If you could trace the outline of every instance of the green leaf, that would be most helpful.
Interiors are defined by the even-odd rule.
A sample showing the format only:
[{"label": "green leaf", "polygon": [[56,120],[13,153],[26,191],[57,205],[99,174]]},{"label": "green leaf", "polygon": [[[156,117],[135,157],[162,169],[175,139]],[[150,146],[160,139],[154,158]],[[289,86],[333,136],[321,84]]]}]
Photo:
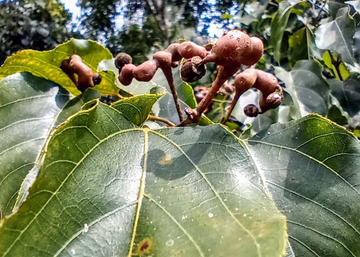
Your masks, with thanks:
[{"label": "green leaf", "polygon": [[99,103],[95,105],[89,103],[87,108],[71,118],[53,134],[46,150],[46,155],[37,179],[32,186],[28,198],[12,216],[3,219],[0,228],[0,256],[142,256],[146,255],[161,256],[231,256],[235,253],[241,253],[245,256],[280,256],[285,253],[286,243],[285,219],[277,210],[270,197],[258,169],[249,156],[246,146],[220,125],[154,130],[135,128],[113,108]]},{"label": "green leaf", "polygon": [[353,47],[355,62],[358,64],[360,64],[360,29],[357,29],[354,35],[353,42]]},{"label": "green leaf", "polygon": [[328,105],[330,90],[329,86],[322,76],[322,67],[317,61],[303,60],[298,62],[290,72],[288,72],[279,67],[275,67],[276,76],[285,83],[285,91],[290,94],[293,102],[291,113],[294,119],[297,119],[313,112],[326,116],[328,109]]},{"label": "green leaf", "polygon": [[350,73],[343,62],[335,55],[330,53],[329,51],[326,51],[323,55],[322,59],[327,67],[332,70],[332,72],[338,80],[346,80],[350,75]]},{"label": "green leaf", "polygon": [[349,14],[349,7],[339,9],[338,11],[336,19],[332,21],[325,24],[320,25],[315,34],[316,38],[316,44],[319,49],[328,50],[332,51],[341,57],[344,62],[354,65],[354,55],[352,47],[353,38],[355,31],[355,23],[353,19]]},{"label": "green leaf", "polygon": [[[70,41],[60,45],[54,49],[49,51],[24,50],[20,51],[8,58],[6,60],[0,70],[0,78],[19,72],[29,72],[36,76],[45,78],[51,80],[60,85],[76,96],[82,93],[77,89],[75,85],[69,78],[60,68],[62,60],[69,58],[71,55],[76,54],[80,55],[85,63],[96,73],[98,65],[103,59],[111,59],[113,57],[109,50],[103,47],[94,41],[86,40],[71,39]],[[115,80],[114,73],[110,71],[101,71],[99,72],[102,77],[101,83],[94,88],[102,94],[117,94],[119,90],[113,81]]]},{"label": "green leaf", "polygon": [[331,93],[339,102],[342,108],[348,113],[350,117],[354,117],[356,115],[360,112],[360,74],[353,74],[344,81],[333,80],[329,80],[331,88]]},{"label": "green leaf", "polygon": [[279,3],[279,8],[273,19],[271,23],[271,27],[270,42],[274,49],[274,55],[275,61],[279,64],[280,64],[281,54],[282,53],[281,48],[282,45],[284,32],[286,27],[292,10],[292,6],[286,1],[283,1]]},{"label": "green leaf", "polygon": [[342,127],[317,115],[310,115],[302,119],[285,124],[276,124],[249,140],[251,154],[266,178],[267,184],[278,207],[287,218],[290,243],[296,256],[339,256],[346,257],[360,256],[359,242],[360,238],[360,222],[358,215],[360,208],[360,175],[359,171],[360,161],[360,148],[359,141]]},{"label": "green leaf", "polygon": [[84,104],[94,99],[100,99],[101,96],[99,92],[93,89],[89,88],[83,93],[67,102],[67,104],[66,104],[58,115],[56,122],[54,126],[56,127],[65,121],[67,118],[76,113],[79,112]]},{"label": "green leaf", "polygon": [[297,61],[305,59],[312,59],[316,58],[320,59],[320,55],[318,50],[315,44],[314,43],[314,36],[310,29],[306,26],[298,30],[292,35],[289,38],[289,60],[292,67],[296,64]]},{"label": "green leaf", "polygon": [[0,209],[3,215],[7,215],[11,214],[13,208],[17,197],[17,193],[26,175],[34,166],[36,161],[42,150],[44,143],[55,120],[57,115],[69,99],[69,94],[56,84],[48,80],[36,77],[28,73],[19,73],[4,78],[0,80],[0,159],[1,166],[0,175]]},{"label": "green leaf", "polygon": [[120,111],[122,115],[133,123],[139,126],[143,124],[146,120],[152,109],[153,104],[160,98],[164,95],[161,94],[148,94],[144,95],[138,95],[133,97],[127,98],[122,99],[112,104],[112,107]]},{"label": "green leaf", "polygon": [[[125,118],[122,115],[118,110],[108,107],[97,99],[95,99],[82,106],[81,111],[76,115],[71,117],[67,120],[58,128],[57,133],[61,133],[68,134],[66,127],[71,126],[79,127],[76,135],[70,133],[73,137],[77,137],[82,141],[76,144],[76,150],[81,152],[82,154],[86,154],[92,147],[109,134],[114,133],[122,129],[134,128],[136,126]],[[37,164],[34,169],[30,171],[20,189],[20,195],[16,204],[17,210],[26,199],[29,193],[29,189],[35,180],[39,172],[40,168]],[[70,155],[72,158],[76,158],[76,154],[65,149],[59,149],[62,151],[56,153],[57,157]],[[100,123],[106,124],[106,127],[102,126],[101,128],[93,128]],[[61,144],[69,144],[65,138]],[[107,118],[112,117],[110,121]],[[84,124],[86,124],[86,130]]]},{"label": "green leaf", "polygon": [[340,125],[346,125],[348,124],[348,120],[346,116],[344,116],[342,112],[337,106],[333,105],[329,108],[327,116],[327,118],[335,122]]}]

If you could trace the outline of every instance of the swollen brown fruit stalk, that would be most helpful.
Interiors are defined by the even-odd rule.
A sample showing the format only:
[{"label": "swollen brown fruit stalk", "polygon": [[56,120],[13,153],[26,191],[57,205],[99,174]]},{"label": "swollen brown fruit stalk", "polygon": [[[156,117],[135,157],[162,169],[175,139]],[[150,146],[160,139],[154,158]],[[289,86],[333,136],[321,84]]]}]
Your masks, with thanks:
[{"label": "swollen brown fruit stalk", "polygon": [[270,109],[274,109],[280,105],[283,99],[283,90],[281,86],[279,84],[277,79],[273,74],[260,70],[256,69],[257,79],[253,87],[258,89],[261,91],[262,95],[261,100],[260,98],[259,104],[261,111],[261,113],[263,113]]},{"label": "swollen brown fruit stalk", "polygon": [[[84,92],[87,88],[92,87],[96,85],[101,83],[101,75],[97,73],[93,73],[90,67],[85,64],[82,59],[79,55],[74,54],[68,59],[63,60],[60,67],[69,77],[74,83],[81,92]],[[77,73],[77,78],[73,75]]]},{"label": "swollen brown fruit stalk", "polygon": [[235,77],[235,83],[234,81],[235,87],[235,95],[233,99],[230,107],[222,123],[225,124],[228,119],[230,116],[239,98],[243,93],[253,86],[257,78],[257,75],[255,69],[251,68],[242,72]]}]

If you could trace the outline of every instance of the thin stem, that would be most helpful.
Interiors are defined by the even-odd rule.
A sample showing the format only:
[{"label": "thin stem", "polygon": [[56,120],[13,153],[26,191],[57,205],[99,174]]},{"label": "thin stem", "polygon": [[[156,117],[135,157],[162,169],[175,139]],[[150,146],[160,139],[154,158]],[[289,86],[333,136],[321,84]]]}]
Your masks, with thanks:
[{"label": "thin stem", "polygon": [[171,68],[167,69],[162,69],[165,76],[169,85],[171,92],[172,93],[175,104],[176,110],[177,110],[180,122],[182,122],[184,119],[183,114],[181,108],[176,90],[173,79],[172,75]]},{"label": "thin stem", "polygon": [[124,99],[124,95],[123,97],[122,95],[118,93],[119,94],[114,94],[120,99]]},{"label": "thin stem", "polygon": [[228,111],[226,116],[225,117],[222,122],[222,124],[225,124],[229,118],[235,106],[238,101],[239,98],[241,94],[237,92],[236,92],[230,107]]},{"label": "thin stem", "polygon": [[208,107],[211,103],[214,97],[217,95],[220,88],[232,75],[236,73],[236,71],[240,69],[241,64],[237,65],[236,64],[232,66],[226,66],[226,67],[218,65],[217,70],[218,75],[212,84],[212,86],[209,90],[205,96],[200,102],[196,109],[189,109],[191,108],[184,109],[188,116],[188,119],[178,125],[183,126],[184,126],[190,123],[198,123],[200,120],[202,114]]},{"label": "thin stem", "polygon": [[331,51],[329,49],[328,52],[330,56],[332,64],[334,67],[338,75],[339,79],[339,80],[343,81],[343,80],[341,73],[340,68],[341,60],[340,62],[339,57],[336,61]]},{"label": "thin stem", "polygon": [[220,88],[239,68],[236,68],[234,72],[229,71],[229,69],[224,67],[225,66],[218,66],[218,75],[215,80],[212,84],[212,86],[206,95],[200,102],[196,109],[199,114],[203,113],[208,107],[211,103],[214,97],[217,95]]},{"label": "thin stem", "polygon": [[178,127],[185,127],[187,125],[192,123],[193,121],[192,120],[188,118],[189,119],[187,119],[183,121],[177,125],[175,126]]},{"label": "thin stem", "polygon": [[159,116],[148,115],[148,120],[150,120],[159,121],[164,123],[171,127],[174,127],[175,125],[175,124],[168,120],[164,118],[158,117]]}]

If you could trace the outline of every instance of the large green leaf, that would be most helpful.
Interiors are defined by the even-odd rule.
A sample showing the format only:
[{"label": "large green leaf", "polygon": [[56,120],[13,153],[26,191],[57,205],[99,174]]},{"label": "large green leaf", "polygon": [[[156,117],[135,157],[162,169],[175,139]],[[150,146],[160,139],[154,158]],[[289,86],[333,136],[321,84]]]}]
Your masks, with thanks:
[{"label": "large green leaf", "polygon": [[78,96],[73,98],[69,101],[66,104],[58,115],[57,119],[54,126],[56,127],[62,123],[66,121],[67,118],[76,113],[79,112],[84,104],[94,99],[100,99],[101,96],[102,95],[95,90],[90,88],[85,91],[85,92]]},{"label": "large green leaf", "polygon": [[283,1],[279,3],[279,8],[273,19],[271,23],[271,28],[270,41],[274,51],[274,57],[276,62],[280,64],[281,55],[282,51],[281,50],[283,39],[284,32],[286,27],[292,10],[292,6],[287,2],[289,1]]},{"label": "large green leaf", "polygon": [[279,67],[276,67],[276,76],[284,82],[285,82],[285,91],[290,94],[293,102],[291,114],[295,120],[296,119],[314,112],[326,116],[328,109],[328,105],[330,90],[329,86],[322,76],[322,67],[317,61],[303,60],[298,62],[292,70],[288,72]]},{"label": "large green leaf", "polygon": [[291,244],[296,256],[360,256],[360,221],[358,217],[360,209],[360,174],[359,170],[360,164],[360,145],[358,140],[343,128],[317,115],[311,115],[299,120],[285,124],[276,124],[249,140],[251,153],[266,179],[267,184],[278,207],[288,219],[288,228]]},{"label": "large green leaf", "polygon": [[164,94],[146,94],[144,95],[139,95],[128,98],[121,99],[113,104],[112,103],[112,107],[120,111],[124,117],[131,121],[135,124],[139,126],[143,124],[147,120],[149,112],[150,114],[153,106]]},{"label": "large green leaf", "polygon": [[332,95],[336,97],[340,104],[343,109],[348,113],[350,117],[354,117],[354,116],[359,114],[360,110],[360,74],[351,74],[345,81],[333,80],[329,80]]},{"label": "large green leaf", "polygon": [[292,35],[289,38],[289,57],[290,65],[293,66],[295,65],[297,61],[305,59],[312,59],[316,58],[320,59],[320,56],[319,51],[316,46],[314,42],[314,35],[308,26],[304,26],[304,27],[298,30]]},{"label": "large green leaf", "polygon": [[36,77],[28,73],[19,73],[7,77],[0,80],[0,161],[1,165],[0,174],[0,209],[3,215],[7,215],[11,213],[17,196],[17,193],[28,171],[32,169],[37,158],[40,154],[46,139],[59,111],[61,110],[69,98],[69,94],[51,81]]},{"label": "large green leaf", "polygon": [[342,60],[354,66],[354,55],[352,47],[353,38],[355,31],[355,23],[353,19],[349,14],[349,8],[345,7],[338,10],[337,16],[334,20],[324,24],[320,25],[315,34],[316,38],[316,45],[321,49],[326,50],[330,50],[334,52],[341,57]]},{"label": "large green leaf", "polygon": [[[54,49],[49,51],[24,50],[20,51],[8,58],[6,60],[0,70],[0,78],[19,72],[29,72],[37,76],[51,80],[60,85],[75,95],[79,95],[81,92],[77,89],[75,85],[69,78],[60,68],[62,60],[69,58],[71,55],[76,54],[80,55],[85,63],[96,73],[98,65],[103,59],[111,59],[113,57],[109,50],[103,47],[94,41],[86,40],[71,39],[70,41],[60,45]],[[102,94],[117,94],[119,90],[114,81],[115,79],[113,71],[100,71],[102,78],[101,83],[94,88]]]},{"label": "large green leaf", "polygon": [[73,116],[54,133],[46,150],[46,155],[37,179],[32,186],[28,198],[12,216],[2,220],[0,231],[0,256],[119,256],[231,256],[239,254],[246,256],[280,256],[284,254],[286,243],[285,219],[277,210],[270,197],[257,167],[249,156],[247,148],[228,131],[219,125],[191,128],[170,128],[155,131],[135,128],[114,109],[100,103],[88,103],[79,114]]},{"label": "large green leaf", "polygon": [[[0,137],[1,141],[0,152],[0,160],[3,166],[0,172],[0,209],[3,215],[8,215],[12,212],[17,196],[18,191],[29,171],[32,170],[28,178],[22,188],[21,195],[18,200],[20,204],[26,198],[27,190],[34,178],[36,178],[38,167],[36,163],[39,159],[42,150],[50,131],[53,126],[55,127],[66,121],[68,117],[80,111],[83,104],[100,96],[97,92],[91,89],[84,92],[84,94],[69,100],[69,93],[57,85],[50,81],[42,78],[36,77],[29,73],[17,73],[0,80],[0,119]],[[125,99],[117,103],[115,107],[124,114],[127,119],[138,125],[142,124],[150,112],[153,104],[161,95],[144,95]]]}]

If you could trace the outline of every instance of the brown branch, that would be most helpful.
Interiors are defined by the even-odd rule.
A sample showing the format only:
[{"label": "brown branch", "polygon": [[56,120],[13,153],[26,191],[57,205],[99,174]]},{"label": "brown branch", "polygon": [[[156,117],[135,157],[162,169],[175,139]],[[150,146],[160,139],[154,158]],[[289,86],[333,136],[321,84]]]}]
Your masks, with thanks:
[{"label": "brown branch", "polygon": [[339,58],[335,60],[335,59],[331,51],[329,49],[328,52],[330,56],[332,65],[333,65],[335,69],[338,74],[339,80],[343,81],[343,78],[341,74],[340,68],[341,60],[339,60]]},{"label": "brown branch", "polygon": [[174,127],[175,125],[175,124],[168,120],[164,118],[162,118],[157,116],[149,115],[148,117],[148,121],[149,120],[159,121],[164,123],[171,127]]}]

